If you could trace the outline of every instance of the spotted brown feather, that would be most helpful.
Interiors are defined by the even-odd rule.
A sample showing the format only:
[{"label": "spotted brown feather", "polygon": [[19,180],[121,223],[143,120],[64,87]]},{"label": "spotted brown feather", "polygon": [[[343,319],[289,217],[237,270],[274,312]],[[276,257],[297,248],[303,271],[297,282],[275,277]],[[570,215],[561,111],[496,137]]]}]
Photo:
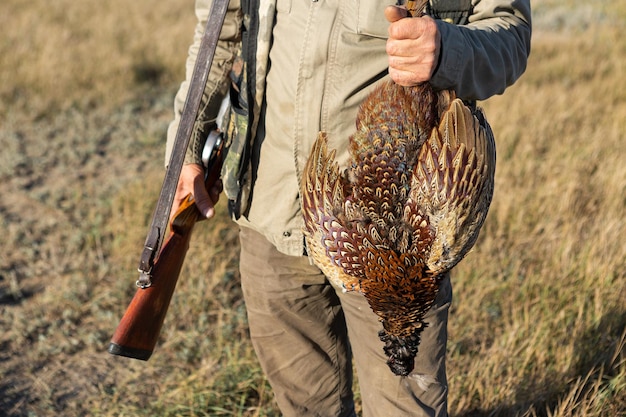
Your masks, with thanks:
[{"label": "spotted brown feather", "polygon": [[371,93],[361,105],[356,121],[356,132],[349,138],[351,166],[341,170],[335,159],[335,150],[329,150],[326,133],[319,134],[303,172],[301,188],[305,235],[309,254],[331,281],[347,291],[358,290],[364,295],[373,311],[379,316],[383,327],[379,335],[391,370],[396,374],[406,376],[412,371],[423,329],[427,326],[424,316],[436,300],[441,278],[464,257],[475,243],[491,202],[495,168],[495,146],[492,132],[481,110],[465,105],[452,91],[435,91],[427,84],[411,87],[404,87],[385,81]]}]

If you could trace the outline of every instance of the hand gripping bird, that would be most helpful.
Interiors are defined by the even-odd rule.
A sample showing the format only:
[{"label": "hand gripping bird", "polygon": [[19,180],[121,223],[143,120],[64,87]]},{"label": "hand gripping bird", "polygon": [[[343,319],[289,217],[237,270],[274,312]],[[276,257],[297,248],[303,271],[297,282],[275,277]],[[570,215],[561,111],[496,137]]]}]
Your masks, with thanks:
[{"label": "hand gripping bird", "polygon": [[495,167],[495,145],[492,131],[481,110],[464,104],[452,90],[434,91],[428,83],[407,88],[388,81],[376,87],[360,106],[356,121],[356,132],[349,137],[351,162],[347,169],[341,169],[335,159],[335,150],[329,150],[327,134],[320,131],[304,170],[301,183],[302,208],[307,249],[310,256],[331,281],[345,290],[362,292],[384,327],[379,334],[389,367],[396,375],[407,376],[413,369],[422,331],[428,325],[423,318],[435,301],[441,280],[467,253],[475,243],[492,201]]}]

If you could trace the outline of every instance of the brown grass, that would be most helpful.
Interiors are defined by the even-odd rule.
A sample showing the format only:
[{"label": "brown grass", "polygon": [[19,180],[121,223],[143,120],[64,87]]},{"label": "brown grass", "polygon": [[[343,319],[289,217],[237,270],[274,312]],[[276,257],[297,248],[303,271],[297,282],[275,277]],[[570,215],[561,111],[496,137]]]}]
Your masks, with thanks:
[{"label": "brown grass", "polygon": [[105,2],[86,0],[78,2],[59,0],[53,4],[40,0],[28,2],[8,0],[0,4],[0,24],[3,28],[0,52],[3,58],[0,73],[0,116],[23,111],[36,116],[45,116],[70,107],[88,108],[119,105],[137,96],[138,88],[173,88],[180,80],[187,46],[191,40],[195,17],[193,13],[193,2],[157,2],[113,0]]},{"label": "brown grass", "polygon": [[[108,1],[54,2],[5,0],[0,6],[3,34],[0,47],[0,231],[0,416],[96,415],[101,416],[279,416],[249,342],[245,312],[238,283],[236,231],[221,205],[217,219],[199,224],[155,354],[147,364],[110,356],[104,350],[134,290],[135,267],[162,176],[163,140],[194,25],[193,3]],[[620,1],[534,0],[535,30],[529,70],[512,89],[483,103],[496,134],[498,150],[496,195],[478,245],[453,273],[455,297],[449,325],[450,414],[459,417],[515,416],[586,417],[626,415],[626,244],[626,142],[625,26],[626,8]]]}]

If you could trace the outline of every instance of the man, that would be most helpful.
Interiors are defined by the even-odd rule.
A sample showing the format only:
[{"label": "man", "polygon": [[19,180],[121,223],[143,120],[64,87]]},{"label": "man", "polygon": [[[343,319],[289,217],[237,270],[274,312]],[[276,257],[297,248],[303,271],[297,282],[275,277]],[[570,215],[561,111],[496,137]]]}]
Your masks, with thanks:
[{"label": "man", "polygon": [[[447,387],[445,365],[447,315],[452,296],[449,277],[443,280],[436,303],[428,314],[413,373],[404,379],[390,373],[377,333],[382,327],[363,296],[334,288],[305,255],[298,189],[301,172],[318,131],[326,131],[340,163],[346,164],[348,139],[353,130],[358,106],[376,84],[388,77],[405,87],[429,81],[435,89],[454,89],[458,96],[469,102],[500,94],[524,72],[530,48],[530,0],[431,0],[425,17],[405,18],[407,11],[388,0],[231,0],[199,116],[179,182],[174,210],[186,194],[192,191],[202,214],[211,218],[220,187],[205,191],[200,155],[207,133],[215,128],[222,99],[229,94],[231,111],[228,123],[222,126],[231,142],[222,178],[231,213],[240,227],[241,254],[240,267],[252,342],[284,416],[355,416],[352,394],[352,361],[354,357],[365,416],[447,416]],[[196,0],[199,23],[187,63],[189,79],[211,0]],[[167,135],[170,149],[188,85],[185,81],[176,97],[176,117]]]}]

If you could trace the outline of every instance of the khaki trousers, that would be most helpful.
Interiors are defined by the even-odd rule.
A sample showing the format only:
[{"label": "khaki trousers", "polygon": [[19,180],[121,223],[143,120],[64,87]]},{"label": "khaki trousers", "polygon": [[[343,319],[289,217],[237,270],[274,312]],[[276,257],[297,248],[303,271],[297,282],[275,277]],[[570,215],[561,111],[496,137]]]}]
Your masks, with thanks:
[{"label": "khaki trousers", "polygon": [[241,247],[241,276],[252,342],[262,367],[272,387],[283,416],[292,417],[324,416],[341,417],[356,416],[352,392],[352,357],[355,362],[361,396],[364,417],[447,416],[447,385],[445,367],[447,317],[452,295],[449,277],[444,280],[437,300],[427,317],[428,327],[423,331],[413,373],[407,378],[396,377],[387,366],[382,343],[378,338],[378,331],[383,328],[363,296],[355,292],[345,293],[330,284],[318,268],[310,263],[308,257],[295,257],[282,254],[260,234],[248,228],[242,228],[240,233]]}]

